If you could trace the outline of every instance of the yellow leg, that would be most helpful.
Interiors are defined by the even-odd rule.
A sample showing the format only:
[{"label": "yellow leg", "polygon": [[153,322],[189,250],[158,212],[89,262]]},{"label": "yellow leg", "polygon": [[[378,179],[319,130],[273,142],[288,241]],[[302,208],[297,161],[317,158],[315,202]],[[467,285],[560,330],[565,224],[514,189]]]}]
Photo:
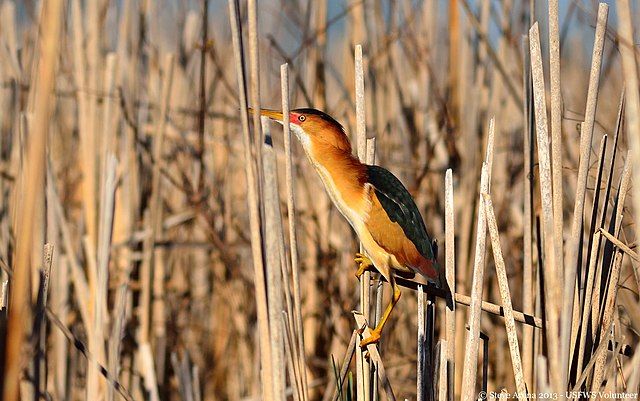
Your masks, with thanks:
[{"label": "yellow leg", "polygon": [[365,271],[374,271],[376,270],[374,265],[370,259],[365,255],[361,253],[356,253],[356,257],[354,259],[355,262],[359,264],[359,267],[355,275],[358,279],[360,278]]},{"label": "yellow leg", "polygon": [[400,298],[401,294],[400,288],[396,284],[393,272],[391,272],[390,277],[390,284],[392,285],[393,291],[392,299],[391,300],[383,314],[377,326],[371,332],[371,336],[364,339],[360,342],[360,347],[366,347],[367,345],[379,342],[382,330],[387,320],[396,304]]}]

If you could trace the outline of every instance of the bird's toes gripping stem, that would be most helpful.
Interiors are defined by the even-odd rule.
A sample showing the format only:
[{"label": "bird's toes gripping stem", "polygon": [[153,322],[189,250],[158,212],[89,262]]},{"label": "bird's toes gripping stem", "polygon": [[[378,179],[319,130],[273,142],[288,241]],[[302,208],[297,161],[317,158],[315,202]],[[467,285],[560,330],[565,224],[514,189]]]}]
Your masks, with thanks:
[{"label": "bird's toes gripping stem", "polygon": [[371,335],[368,337],[363,339],[359,344],[361,348],[364,348],[371,344],[375,344],[379,343],[381,336],[380,329],[379,331],[377,328],[370,331]]},{"label": "bird's toes gripping stem", "polygon": [[355,274],[355,276],[359,279],[365,271],[371,271],[375,269],[375,268],[370,258],[365,255],[361,253],[356,253],[354,260],[359,266],[358,270]]}]

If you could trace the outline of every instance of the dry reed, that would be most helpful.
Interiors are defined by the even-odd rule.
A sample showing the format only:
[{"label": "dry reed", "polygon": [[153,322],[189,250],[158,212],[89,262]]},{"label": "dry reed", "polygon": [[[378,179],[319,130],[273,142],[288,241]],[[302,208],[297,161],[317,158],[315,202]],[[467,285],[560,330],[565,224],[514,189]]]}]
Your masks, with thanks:
[{"label": "dry reed", "polygon": [[[640,281],[637,230],[640,190],[631,182],[640,172],[640,94],[632,41],[637,32],[636,9],[626,0],[610,6],[619,24],[607,24],[607,6],[549,0],[548,11],[540,2],[475,2],[464,0],[409,2],[294,2],[222,1],[183,2],[47,0],[40,5],[6,0],[0,5],[0,345],[3,352],[3,399],[295,400],[476,399],[480,390],[497,399],[501,389],[517,399],[535,393],[574,391],[634,394],[639,386]],[[289,130],[260,124],[259,107],[279,108],[288,121],[289,108],[316,107],[343,123],[361,161],[387,168],[407,186],[423,215],[430,237],[445,243],[438,257],[444,289],[418,278],[397,278],[404,295],[391,317],[379,345],[360,350],[358,343],[379,320],[388,288],[376,273],[366,273],[356,288],[352,273],[358,240],[333,206]],[[487,234],[495,257],[485,258]]]}]

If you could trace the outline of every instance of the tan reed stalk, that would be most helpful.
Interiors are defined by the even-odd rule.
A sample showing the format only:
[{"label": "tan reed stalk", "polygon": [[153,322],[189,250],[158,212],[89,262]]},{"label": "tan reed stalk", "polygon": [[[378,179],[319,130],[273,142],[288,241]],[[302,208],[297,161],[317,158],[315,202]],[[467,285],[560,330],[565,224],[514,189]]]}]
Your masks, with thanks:
[{"label": "tan reed stalk", "polygon": [[417,364],[417,382],[416,401],[423,401],[427,400],[426,388],[427,388],[426,382],[429,378],[427,376],[427,353],[425,349],[426,345],[426,317],[424,289],[422,285],[419,285],[417,293]]},{"label": "tan reed stalk", "polygon": [[[87,374],[87,399],[97,399],[99,395],[99,371],[97,363],[103,363],[101,359],[104,354],[104,330],[107,313],[106,306],[108,286],[108,270],[114,206],[114,200],[116,185],[116,174],[117,160],[111,155],[106,158],[103,174],[103,181],[101,186],[99,226],[98,235],[98,254],[94,255],[89,252],[87,258],[91,260],[96,257],[96,263],[89,263],[89,269],[96,269],[96,286],[92,289],[93,303],[91,337],[89,341],[89,346],[96,359],[95,363],[89,363]],[[91,249],[91,244],[87,244],[87,249]]]},{"label": "tan reed stalk", "polygon": [[[616,250],[611,270],[608,277],[608,281],[606,296],[603,310],[601,316],[599,332],[600,332],[600,342],[607,344],[609,343],[609,338],[608,334],[612,326],[614,310],[616,302],[618,289],[618,283],[620,276],[620,272],[622,264],[623,254],[623,250]],[[606,357],[608,353],[604,352],[595,358],[596,360],[593,373],[591,387],[592,391],[599,391],[604,378]],[[621,192],[620,197],[620,201],[623,205],[625,194]]]},{"label": "tan reed stalk", "polygon": [[458,0],[449,0],[448,9],[448,15],[449,53],[448,62],[449,66],[448,83],[448,88],[452,96],[451,102],[453,110],[453,114],[458,121],[457,122],[459,125],[460,98],[459,83],[461,74],[459,70],[460,66],[459,57],[461,37],[459,9]]},{"label": "tan reed stalk", "polygon": [[[247,198],[251,235],[251,244],[254,272],[254,281],[258,322],[258,333],[260,350],[262,398],[266,401],[274,400],[271,386],[273,374],[269,338],[268,314],[266,304],[266,291],[262,250],[261,220],[259,205],[259,197],[256,162],[252,155],[247,108],[247,102],[241,36],[241,29],[238,6],[236,0],[229,0],[230,22],[233,42],[235,66],[237,77],[239,102],[241,111],[240,116],[243,134],[242,138],[243,142],[245,159],[245,171],[247,183]],[[259,104],[254,104],[254,113],[259,113]]]},{"label": "tan reed stalk", "polygon": [[[621,38],[619,46],[622,60],[622,66],[625,84],[625,90],[627,101],[625,108],[625,121],[627,138],[631,152],[631,161],[635,177],[640,177],[640,97],[636,50],[634,45],[634,33],[632,19],[632,15],[629,0],[622,0],[618,2],[619,8],[617,12],[620,36]],[[633,185],[633,194],[634,218],[636,225],[636,233],[640,228],[640,194],[640,185]]]},{"label": "tan reed stalk", "polygon": [[107,157],[108,153],[115,153],[115,137],[116,139],[115,128],[116,124],[112,123],[116,109],[115,102],[115,77],[117,65],[117,57],[115,53],[111,52],[106,56],[106,65],[104,75],[104,85],[103,89],[104,93],[103,102],[102,128],[101,132],[102,138],[99,149],[100,159],[103,162],[101,168],[104,173],[104,164],[107,163]]},{"label": "tan reed stalk", "polygon": [[[573,388],[572,392],[577,393],[585,382],[589,376],[595,364],[598,359],[603,353],[605,356],[608,349],[608,341],[602,341],[598,346],[593,354],[593,356],[580,375],[577,380]],[[569,397],[570,400],[574,397]]]},{"label": "tan reed stalk", "polygon": [[[95,132],[95,122],[93,118],[95,114],[94,101],[88,93],[98,88],[92,85],[98,81],[91,81],[88,75],[90,71],[86,63],[88,56],[85,52],[85,44],[89,47],[91,46],[83,26],[84,18],[79,0],[72,0],[71,7],[74,55],[73,66],[75,83],[77,88],[78,122],[81,152],[80,157],[80,163],[83,173],[83,180],[82,187],[86,229],[94,247],[97,240],[97,171],[98,161],[97,144]],[[96,40],[94,35],[91,40]]]},{"label": "tan reed stalk", "polygon": [[270,143],[271,137],[269,126],[269,119],[261,116],[262,130],[267,142],[263,146],[262,154],[263,162],[263,202],[265,214],[265,241],[267,288],[269,324],[270,339],[273,373],[273,392],[275,400],[285,399],[285,382],[284,335],[282,321],[282,313],[284,309],[283,300],[283,280],[281,266],[281,256],[279,252],[279,242],[282,235],[282,228],[280,218],[279,200],[277,191],[278,185],[274,150]]},{"label": "tan reed stalk", "polygon": [[[523,35],[522,43],[523,63],[524,68],[523,79],[524,106],[523,120],[524,124],[523,135],[523,216],[524,223],[523,244],[523,268],[522,291],[522,303],[523,313],[534,314],[533,301],[533,293],[534,289],[533,282],[534,277],[533,256],[533,237],[532,210],[533,202],[532,179],[533,175],[532,166],[532,134],[531,127],[533,111],[531,101],[532,97],[530,52],[528,51],[529,35]],[[533,378],[534,372],[534,332],[532,328],[524,325],[523,330],[522,352],[523,356],[523,366],[525,381],[531,385],[530,391],[535,391]]]},{"label": "tan reed stalk", "polygon": [[[598,160],[598,169],[594,193],[594,203],[592,213],[592,221],[589,235],[591,238],[589,255],[587,261],[587,287],[585,291],[589,294],[589,298],[583,295],[584,303],[590,302],[590,294],[592,289],[588,287],[593,284],[594,272],[598,263],[598,258],[600,247],[601,237],[595,235],[597,223],[597,210],[603,171],[604,170],[607,135],[603,135],[600,144],[600,148]],[[577,337],[580,324],[573,325],[571,337],[571,349],[569,361],[573,361],[576,344],[578,344],[578,370],[579,372],[582,365],[582,352],[584,349],[584,345],[579,343]],[[573,313],[574,319],[580,319],[579,322],[587,322],[588,318],[580,317],[581,315],[579,303],[575,303]],[[586,330],[581,330],[580,333],[582,338],[586,339]],[[583,310],[583,313],[590,313],[590,310]],[[584,287],[584,272],[582,280]]]},{"label": "tan reed stalk", "polygon": [[[422,282],[408,280],[397,276],[397,282],[399,286],[417,291],[417,289],[420,285],[424,285],[426,288],[426,292],[441,298],[446,298],[447,295],[445,291],[436,287],[432,284],[426,284]],[[541,318],[528,314],[524,314],[523,312],[514,310],[513,312],[514,320],[532,327],[541,328],[543,327]],[[481,310],[484,312],[498,316],[504,316],[504,311],[502,306],[486,301],[482,301]],[[454,293],[454,302],[461,305],[470,306],[472,303],[472,297],[458,293]]]},{"label": "tan reed stalk", "polygon": [[536,385],[537,387],[537,391],[541,393],[551,393],[550,384],[548,380],[548,366],[547,358],[540,354],[536,355],[536,361],[534,364],[536,371],[535,376],[537,381]]},{"label": "tan reed stalk", "polygon": [[559,334],[558,321],[561,291],[558,279],[558,273],[555,262],[556,251],[554,243],[554,228],[551,167],[548,138],[545,90],[538,26],[536,22],[529,32],[535,115],[538,151],[539,173],[542,209],[542,220],[545,264],[544,287],[545,306],[547,310],[546,329],[546,336],[549,350],[548,359],[551,366],[558,367],[549,371],[552,376],[550,380],[553,391],[560,392],[564,386],[563,382],[564,368],[560,368],[558,357],[559,345]]},{"label": "tan reed stalk", "polygon": [[[261,132],[260,111],[261,106],[260,103],[260,67],[258,35],[257,0],[248,0],[247,5],[248,33],[249,59],[250,83],[250,97],[252,106],[255,110],[252,117],[253,122],[254,144],[254,150],[256,155],[260,154],[264,140],[264,133]],[[262,170],[262,158],[256,157],[257,177],[261,177],[263,173]],[[260,192],[263,188],[258,187]],[[260,184],[260,179],[257,184]]]},{"label": "tan reed stalk", "polygon": [[296,359],[297,357],[297,353],[296,346],[293,339],[295,333],[289,328],[293,326],[293,323],[287,312],[283,310],[282,315],[282,324],[284,328],[285,351],[287,368],[290,383],[294,401],[300,401],[301,397],[302,388],[299,366]]},{"label": "tan reed stalk", "polygon": [[39,269],[39,284],[38,293],[32,332],[32,340],[35,344],[36,354],[33,360],[33,369],[32,374],[34,387],[36,391],[35,395],[42,398],[47,392],[47,384],[49,373],[47,365],[47,326],[46,311],[50,288],[51,267],[53,262],[54,246],[50,243],[45,243],[44,248],[42,265]]},{"label": "tan reed stalk", "polygon": [[[69,307],[68,291],[69,285],[68,270],[68,264],[66,256],[61,256],[56,258],[56,262],[52,272],[52,286],[50,307],[52,311],[58,315],[62,320],[66,320],[67,314]],[[65,399],[67,392],[67,382],[66,378],[67,374],[67,359],[68,347],[66,339],[60,331],[57,330],[52,332],[53,342],[53,361],[52,365],[55,372],[53,379],[53,393],[60,399]],[[48,191],[50,186],[47,185]]]},{"label": "tan reed stalk", "polygon": [[165,140],[167,115],[173,81],[174,56],[168,53],[164,58],[162,66],[163,79],[161,93],[161,104],[154,134],[153,155],[152,188],[148,209],[145,213],[145,226],[148,233],[143,245],[143,260],[140,270],[141,291],[140,298],[140,319],[139,342],[144,343],[149,342],[152,312],[151,307],[151,297],[152,291],[156,286],[153,281],[159,280],[161,284],[164,279],[164,273],[157,267],[162,265],[155,263],[155,244],[161,232],[163,211],[162,198],[161,172],[164,166],[163,155],[163,145]]},{"label": "tan reed stalk", "polygon": [[550,104],[551,112],[550,116],[551,138],[551,155],[553,190],[553,206],[555,257],[556,269],[560,275],[563,271],[563,191],[562,168],[562,105],[560,73],[560,44],[559,29],[558,0],[550,0],[548,9],[549,27],[550,88]]},{"label": "tan reed stalk", "polygon": [[[471,302],[468,320],[469,330],[466,337],[461,395],[461,400],[468,401],[475,399],[477,364],[480,332],[481,312],[484,282],[484,267],[486,247],[486,225],[484,204],[481,197],[478,203],[478,215],[476,235],[476,246],[474,254],[473,277],[471,291]],[[490,189],[491,171],[493,160],[494,126],[494,120],[490,119],[485,160],[483,164],[480,185],[480,193],[489,193]]]},{"label": "tan reed stalk", "polygon": [[513,371],[516,383],[517,396],[520,401],[525,400],[527,396],[526,384],[524,378],[519,346],[512,306],[510,293],[504,260],[502,254],[498,229],[490,195],[484,193],[484,198],[488,228],[491,239],[497,278],[505,316],[504,322],[507,333]]},{"label": "tan reed stalk", "polygon": [[[382,280],[377,280],[376,289],[375,293],[376,297],[373,317],[370,317],[374,326],[377,326],[381,317],[382,311],[383,293],[383,284]],[[376,157],[376,140],[375,136],[370,138],[366,138],[366,155],[365,160],[367,165],[374,165]],[[379,393],[378,388],[379,380],[378,376],[374,374],[372,380],[372,390],[373,394],[372,397],[373,401],[378,401],[379,397]]]},{"label": "tan reed stalk", "polygon": [[[66,393],[67,355],[67,342],[63,334],[58,330],[51,330],[51,350],[54,352],[48,367],[52,372],[51,377],[46,389],[49,393],[64,400]],[[68,268],[66,260],[66,256],[57,256],[61,253],[58,251],[54,264],[51,270],[51,285],[50,308],[61,316],[66,319],[67,313],[69,308],[68,301],[68,288],[69,283],[68,276]],[[46,212],[46,240],[54,246],[59,246],[59,226],[58,226],[54,208],[47,201]],[[50,199],[53,188],[53,183],[49,181],[51,175],[50,170],[51,163],[48,163],[46,182],[46,199]]]},{"label": "tan reed stalk", "polygon": [[[618,237],[622,224],[623,210],[627,193],[629,188],[631,176],[631,164],[630,151],[628,151],[626,156],[625,163],[620,181],[616,202],[616,209],[612,214],[610,226],[610,234]],[[601,294],[602,280],[610,277],[607,273],[603,273],[603,269],[609,269],[609,266],[604,266],[600,263],[596,272],[595,282],[591,299],[591,314],[592,336],[595,339],[601,327],[602,314],[601,305],[601,298],[607,294]]]},{"label": "tan reed stalk", "polygon": [[284,143],[285,151],[285,175],[287,190],[287,208],[291,265],[293,285],[293,294],[294,314],[292,317],[295,323],[295,343],[293,346],[297,347],[298,360],[293,362],[298,363],[298,368],[301,373],[302,379],[302,401],[308,400],[308,388],[306,366],[306,360],[304,344],[304,334],[302,316],[302,306],[300,284],[300,268],[298,260],[298,248],[296,226],[295,179],[294,169],[292,159],[293,152],[292,147],[290,126],[288,125],[290,108],[289,105],[289,86],[288,65],[284,63],[281,67],[281,93],[283,117],[287,123],[283,124]]},{"label": "tan reed stalk", "polygon": [[597,231],[603,236],[622,252],[626,253],[629,257],[635,261],[640,263],[640,255],[634,251],[627,245],[602,228]]},{"label": "tan reed stalk", "polygon": [[[291,294],[292,293],[290,274],[291,266],[291,262],[287,257],[285,246],[284,232],[282,226],[282,215],[279,202],[276,202],[273,206],[275,210],[275,223],[273,227],[273,233],[269,235],[275,235],[278,240],[278,248],[281,273],[282,288],[284,295],[286,310],[282,310],[284,344],[287,351],[287,368],[291,385],[295,389],[294,394],[294,399],[298,401],[302,399],[303,386],[302,372],[303,370],[298,352],[297,340],[294,347],[294,340],[296,329],[294,319],[294,307]],[[273,147],[273,138],[270,133],[269,122],[269,118],[262,118],[263,131],[267,142],[265,146],[269,147],[269,151],[273,154],[273,166],[269,166],[272,170],[277,170],[276,156]],[[268,157],[264,155],[264,165],[271,162]],[[287,112],[282,115],[289,116],[288,105],[287,106]],[[275,188],[277,189],[277,173],[276,176],[276,184]],[[265,193],[272,190],[270,189],[265,189]],[[288,116],[283,121],[289,121]],[[290,182],[286,185],[290,188]],[[289,149],[291,144],[289,139]]]},{"label": "tan reed stalk", "polygon": [[160,400],[154,364],[153,355],[150,344],[148,342],[140,343],[137,353],[137,361],[143,381],[144,388],[148,394],[150,401],[158,401]]},{"label": "tan reed stalk", "polygon": [[437,390],[434,397],[435,401],[444,401],[448,399],[447,394],[448,383],[447,382],[447,355],[448,341],[442,339],[437,342],[434,356],[435,360],[434,373],[435,374],[434,381],[435,382],[434,386]]},{"label": "tan reed stalk", "polygon": [[599,4],[588,91],[585,112],[585,122],[581,125],[580,158],[578,172],[578,177],[571,233],[567,244],[564,265],[564,286],[561,318],[562,326],[560,332],[561,337],[560,346],[560,358],[559,362],[561,377],[563,387],[566,387],[566,382],[570,350],[570,338],[574,319],[572,318],[576,280],[578,253],[582,231],[585,195],[589,166],[589,160],[591,149],[597,102],[601,67],[608,13],[608,6],[604,3]]},{"label": "tan reed stalk", "polygon": [[[120,363],[120,356],[123,333],[126,323],[127,318],[126,305],[129,297],[128,278],[128,272],[125,281],[117,288],[112,316],[113,323],[108,343],[108,369],[116,380],[118,380],[121,368]],[[114,386],[107,386],[107,401],[113,401],[115,394]]]},{"label": "tan reed stalk", "polygon": [[[453,180],[451,169],[447,169],[445,176],[445,276],[448,288],[451,294],[455,294],[456,289],[455,282],[455,234],[454,211]],[[447,401],[453,401],[455,390],[454,386],[455,376],[455,326],[456,322],[455,309],[455,302],[452,301],[451,304],[447,303],[445,314],[445,332],[446,348],[447,396]]]},{"label": "tan reed stalk", "polygon": [[[77,299],[77,303],[81,318],[86,330],[90,330],[91,325],[91,321],[89,313],[90,295],[89,285],[77,259],[73,245],[70,229],[66,221],[60,200],[54,189],[52,188],[47,200],[52,205],[59,226],[63,244],[63,248],[68,260],[71,273],[71,279],[74,289],[74,293]],[[53,179],[49,175],[48,181],[53,183]]]},{"label": "tan reed stalk", "polygon": [[42,35],[38,52],[38,79],[35,90],[34,111],[34,123],[27,144],[25,162],[22,177],[29,180],[29,185],[24,187],[25,191],[19,209],[20,223],[17,228],[11,298],[6,339],[6,349],[4,365],[3,400],[12,401],[19,399],[19,389],[23,352],[22,344],[29,320],[30,291],[29,278],[32,270],[31,261],[31,253],[33,242],[37,201],[44,192],[45,174],[45,154],[47,147],[47,134],[51,114],[55,106],[50,95],[53,90],[58,57],[58,48],[60,41],[62,1],[58,0],[51,0],[43,4],[43,17],[41,29]]},{"label": "tan reed stalk", "polygon": [[[356,115],[356,135],[357,155],[361,162],[366,162],[366,146],[367,142],[366,133],[365,102],[364,73],[362,46],[358,43],[355,47],[355,93]],[[357,396],[359,401],[369,401],[371,397],[369,390],[371,386],[370,379],[370,372],[371,366],[369,361],[365,360],[362,349],[359,346],[356,352],[356,378],[358,387]],[[370,307],[370,283],[371,273],[367,271],[360,277],[360,309],[367,324],[371,324]],[[362,245],[360,249],[362,252]]]}]

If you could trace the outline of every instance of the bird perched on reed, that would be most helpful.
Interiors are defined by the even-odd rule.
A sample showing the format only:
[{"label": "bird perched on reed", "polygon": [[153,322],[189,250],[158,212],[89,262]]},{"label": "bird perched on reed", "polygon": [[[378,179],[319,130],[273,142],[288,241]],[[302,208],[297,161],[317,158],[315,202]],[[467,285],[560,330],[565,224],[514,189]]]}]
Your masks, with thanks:
[{"label": "bird perched on reed", "polygon": [[[360,265],[355,275],[359,278],[367,270],[377,270],[393,287],[392,298],[371,336],[360,341],[361,347],[378,342],[383,328],[402,293],[394,278],[394,274],[407,275],[420,274],[439,285],[439,267],[436,261],[437,251],[427,232],[424,222],[414,200],[398,178],[382,167],[364,164],[352,155],[352,148],[342,125],[324,112],[309,107],[290,111],[289,120],[290,127],[301,143],[309,160],[319,175],[333,203],[351,225],[362,243],[363,253],[356,254],[355,261]],[[262,109],[261,114],[283,125],[283,113],[276,111]]]}]

